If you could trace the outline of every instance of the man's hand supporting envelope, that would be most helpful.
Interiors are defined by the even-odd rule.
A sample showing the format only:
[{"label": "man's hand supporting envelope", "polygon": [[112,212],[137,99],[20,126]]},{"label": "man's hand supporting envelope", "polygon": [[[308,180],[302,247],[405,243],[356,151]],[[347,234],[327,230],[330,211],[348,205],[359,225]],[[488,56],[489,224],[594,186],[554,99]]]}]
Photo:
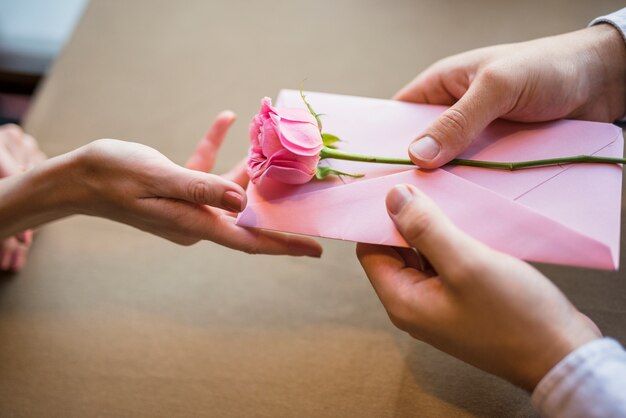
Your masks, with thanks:
[{"label": "man's hand supporting envelope", "polygon": [[[528,264],[488,248],[456,228],[426,195],[412,186],[398,184],[387,195],[387,211],[398,229],[415,250],[367,244],[357,244],[357,255],[393,323],[413,336],[482,369],[500,376],[531,391],[537,388],[532,400],[543,416],[619,416],[626,406],[624,374],[618,371],[626,368],[626,355],[623,351],[601,354],[601,334],[593,322],[579,312],[551,282]],[[564,117],[609,121],[622,117],[626,110],[626,50],[622,33],[610,25],[600,24],[578,32],[514,45],[504,45],[472,51],[442,60],[426,70],[397,94],[396,99],[424,103],[452,105],[410,145],[412,161],[423,167],[439,167],[466,149],[485,126],[498,117],[522,121],[543,121]],[[602,358],[622,359],[609,366],[621,374],[611,379],[599,377],[607,368],[597,357],[589,367],[594,350]],[[625,8],[621,13],[621,22],[626,22]]]}]

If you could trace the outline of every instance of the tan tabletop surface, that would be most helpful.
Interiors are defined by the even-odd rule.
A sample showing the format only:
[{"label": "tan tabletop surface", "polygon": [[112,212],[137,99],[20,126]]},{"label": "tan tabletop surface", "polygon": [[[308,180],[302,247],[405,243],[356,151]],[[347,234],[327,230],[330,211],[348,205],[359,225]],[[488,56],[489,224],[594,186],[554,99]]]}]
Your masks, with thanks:
[{"label": "tan tabletop surface", "polygon": [[[16,277],[4,277],[0,284],[0,416],[64,417],[117,416],[265,416],[401,417],[534,416],[527,393],[442,354],[394,329],[355,259],[354,244],[324,240],[325,252],[322,260],[243,255],[206,242],[186,249],[110,221],[78,217],[51,224],[40,231],[26,269]],[[306,77],[306,89],[387,98],[433,60],[471,48],[553,34],[583,27],[593,17],[623,7],[622,1],[469,1],[410,0],[222,1],[95,0],[88,8],[76,32],[41,89],[25,124],[51,156],[105,136],[147,143],[182,164],[217,111],[229,107],[241,116],[221,154],[218,170],[225,170],[245,154],[247,123],[264,95],[275,95],[281,87],[295,88]],[[540,266],[583,311],[592,317],[605,332],[626,343],[626,280],[623,274],[549,266]]]}]

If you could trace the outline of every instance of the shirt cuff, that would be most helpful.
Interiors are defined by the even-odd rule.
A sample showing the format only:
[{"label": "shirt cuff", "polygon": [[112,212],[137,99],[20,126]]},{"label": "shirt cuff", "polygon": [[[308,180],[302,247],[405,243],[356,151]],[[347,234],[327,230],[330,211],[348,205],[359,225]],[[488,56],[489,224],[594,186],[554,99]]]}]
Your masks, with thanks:
[{"label": "shirt cuff", "polygon": [[535,389],[531,398],[532,404],[542,417],[579,417],[618,416],[626,410],[626,352],[618,342],[610,338],[603,338],[594,340],[580,347],[568,355],[544,376]]},{"label": "shirt cuff", "polygon": [[[626,43],[626,8],[621,9],[608,15],[598,17],[591,21],[588,26],[591,26],[603,23],[609,24],[616,28],[620,33]],[[622,123],[626,122],[626,114],[621,118],[617,121]]]},{"label": "shirt cuff", "polygon": [[626,7],[617,11],[607,15],[598,17],[591,21],[588,26],[591,26],[602,23],[606,23],[610,24],[616,28],[621,34],[626,43]]}]

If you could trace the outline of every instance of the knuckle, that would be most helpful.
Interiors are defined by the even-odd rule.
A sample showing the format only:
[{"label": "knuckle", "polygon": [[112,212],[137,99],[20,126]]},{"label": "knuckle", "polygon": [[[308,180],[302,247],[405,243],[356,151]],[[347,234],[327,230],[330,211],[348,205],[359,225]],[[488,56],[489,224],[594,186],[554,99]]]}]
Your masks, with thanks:
[{"label": "knuckle", "polygon": [[387,312],[391,322],[397,328],[403,331],[408,332],[413,328],[413,321],[411,321],[409,312],[405,304],[401,301],[397,301],[397,303],[392,304],[387,308]]},{"label": "knuckle", "polygon": [[401,330],[406,332],[407,331],[406,322],[401,319],[397,316],[393,314],[390,312],[388,312],[388,315],[392,324],[397,328]]},{"label": "knuckle", "polygon": [[81,148],[82,154],[88,158],[99,158],[108,153],[116,140],[108,139],[99,139],[93,141]]},{"label": "knuckle", "polygon": [[499,66],[492,65],[487,67],[482,71],[480,75],[481,81],[488,85],[491,88],[507,88],[510,83],[509,71],[503,67]]},{"label": "knuckle", "polygon": [[26,145],[31,149],[36,149],[37,147],[37,143],[35,139],[31,135],[27,134],[26,133],[23,137],[23,140]]},{"label": "knuckle", "polygon": [[478,257],[465,255],[461,255],[452,263],[450,263],[446,272],[448,279],[454,281],[457,286],[466,282],[471,283],[475,281],[473,279],[485,273],[485,266],[482,260]]},{"label": "knuckle", "polygon": [[253,237],[250,241],[243,245],[242,249],[241,250],[246,253],[250,255],[256,255],[260,253],[260,248],[259,244],[260,240],[260,234],[261,234],[260,230],[256,229],[253,230]]},{"label": "knuckle", "polygon": [[388,311],[388,315],[392,324],[397,328],[401,330],[406,332],[408,329],[407,322],[401,317],[390,311]]},{"label": "knuckle", "polygon": [[464,113],[460,109],[451,108],[444,112],[441,116],[439,120],[440,124],[448,131],[452,132],[458,137],[462,138],[467,130],[468,124],[468,120]]},{"label": "knuckle", "polygon": [[169,238],[168,239],[173,242],[179,245],[187,247],[196,244],[199,240],[195,238],[184,236],[177,235]]},{"label": "knuckle", "polygon": [[365,255],[366,253],[364,244],[358,243],[357,244],[355,247],[355,253],[358,259],[361,260]]},{"label": "knuckle", "polygon": [[412,246],[421,241],[430,234],[432,227],[429,217],[426,211],[422,211],[412,210],[409,215],[400,220],[401,224],[399,224],[404,227],[403,235]]},{"label": "knuckle", "polygon": [[24,134],[23,129],[18,125],[10,123],[12,124],[3,125],[3,129],[8,137],[12,140],[19,140]]},{"label": "knuckle", "polygon": [[260,249],[256,243],[251,243],[243,246],[241,250],[245,253],[251,255],[256,255],[260,253]]},{"label": "knuckle", "polygon": [[188,187],[187,193],[191,198],[194,202],[214,202],[216,199],[216,194],[212,187],[203,179],[194,179],[189,182]]}]

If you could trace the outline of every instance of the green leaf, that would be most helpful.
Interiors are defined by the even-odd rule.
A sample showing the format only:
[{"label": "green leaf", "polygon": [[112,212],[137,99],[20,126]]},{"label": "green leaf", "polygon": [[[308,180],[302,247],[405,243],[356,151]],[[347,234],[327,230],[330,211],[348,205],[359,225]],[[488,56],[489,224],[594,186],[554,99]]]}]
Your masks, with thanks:
[{"label": "green leaf", "polygon": [[334,135],[326,133],[323,133],[322,136],[323,143],[326,147],[335,149],[336,147],[334,144],[341,141],[341,139]]},{"label": "green leaf", "polygon": [[300,88],[300,94],[303,101],[311,114],[312,115],[313,115],[317,122],[320,133],[322,130],[322,125],[321,120],[319,116],[321,116],[321,114],[317,114],[313,109],[306,99],[306,97],[303,93],[303,84],[301,81]]},{"label": "green leaf", "polygon": [[331,168],[326,166],[322,167],[318,166],[317,168],[315,177],[319,180],[322,180],[329,176],[329,175],[346,176],[354,178],[359,178],[364,177],[364,174],[354,174],[342,172]]}]

